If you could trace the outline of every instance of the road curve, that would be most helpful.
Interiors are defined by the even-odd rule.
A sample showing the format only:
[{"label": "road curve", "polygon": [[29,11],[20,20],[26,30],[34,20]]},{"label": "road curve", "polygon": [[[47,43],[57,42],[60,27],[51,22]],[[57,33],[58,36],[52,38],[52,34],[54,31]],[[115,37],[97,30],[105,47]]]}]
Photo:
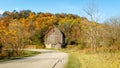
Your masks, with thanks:
[{"label": "road curve", "polygon": [[24,58],[26,59],[13,60],[5,62],[0,63],[0,68],[64,68],[65,63],[67,63],[68,55],[66,53],[53,50],[45,50],[35,49],[31,49],[34,51],[38,51],[42,53],[40,54],[35,56]]}]

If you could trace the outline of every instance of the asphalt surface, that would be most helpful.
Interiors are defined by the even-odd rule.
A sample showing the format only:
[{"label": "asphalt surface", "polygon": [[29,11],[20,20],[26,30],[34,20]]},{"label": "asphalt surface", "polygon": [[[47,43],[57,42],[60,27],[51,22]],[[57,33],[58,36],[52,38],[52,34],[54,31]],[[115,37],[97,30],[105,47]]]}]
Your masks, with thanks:
[{"label": "asphalt surface", "polygon": [[44,50],[36,49],[32,49],[30,50],[37,51],[41,52],[42,53],[35,56],[29,57],[22,59],[12,60],[0,63],[0,68],[64,68],[65,64],[67,63],[68,55],[67,53],[66,55],[66,53],[53,50]]}]

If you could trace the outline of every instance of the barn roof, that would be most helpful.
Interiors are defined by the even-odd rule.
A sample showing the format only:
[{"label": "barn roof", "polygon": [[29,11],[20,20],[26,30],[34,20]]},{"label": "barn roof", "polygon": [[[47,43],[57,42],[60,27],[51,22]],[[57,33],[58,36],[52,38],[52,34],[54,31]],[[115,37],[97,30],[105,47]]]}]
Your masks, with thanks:
[{"label": "barn roof", "polygon": [[51,34],[54,30],[54,28],[51,28],[46,32],[45,37],[46,37]]},{"label": "barn roof", "polygon": [[62,31],[58,28],[55,26],[54,26],[48,30],[45,34],[45,38],[46,37],[55,31],[53,30],[56,29],[58,30],[64,35]]}]

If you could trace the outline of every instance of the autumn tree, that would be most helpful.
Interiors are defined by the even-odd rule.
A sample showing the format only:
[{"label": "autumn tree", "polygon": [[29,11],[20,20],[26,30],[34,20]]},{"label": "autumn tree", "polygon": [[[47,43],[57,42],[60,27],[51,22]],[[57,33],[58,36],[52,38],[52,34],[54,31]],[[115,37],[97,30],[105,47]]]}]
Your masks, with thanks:
[{"label": "autumn tree", "polygon": [[98,33],[99,35],[99,29],[98,25],[100,24],[97,24],[99,15],[98,9],[93,5],[89,5],[91,6],[88,6],[88,8],[84,10],[86,14],[90,17],[90,22],[91,23],[87,24],[87,30],[85,30],[85,35],[87,35],[88,40],[88,44],[90,44],[91,49],[94,50],[95,53],[97,46],[98,35],[99,37]]},{"label": "autumn tree", "polygon": [[[2,21],[4,22],[8,22],[7,25],[7,27],[11,28],[13,27],[9,25],[13,22],[9,22],[15,20],[16,20],[14,24],[18,22],[19,22],[18,25],[23,26],[17,29],[23,28],[22,29],[24,30],[20,32],[23,32],[23,36],[27,37],[29,41],[29,38],[33,43],[34,44],[44,45],[44,36],[47,31],[53,27],[54,24],[56,26],[65,34],[66,38],[66,44],[74,45],[83,44],[84,40],[83,42],[83,36],[88,33],[90,32],[90,28],[90,25],[92,28],[93,24],[95,25],[99,25],[99,24],[92,23],[90,24],[91,21],[88,21],[87,18],[80,17],[76,15],[72,14],[60,13],[56,14],[48,13],[41,13],[43,12],[36,13],[29,10],[23,10],[19,11],[15,11],[11,12],[7,11],[3,14],[5,20]],[[83,30],[84,26],[85,27],[89,28],[89,29],[86,30],[86,29]],[[85,36],[86,39],[87,37],[89,35]],[[87,23],[86,24],[86,25],[83,24]],[[91,17],[93,17],[92,15]]]},{"label": "autumn tree", "polygon": [[14,56],[18,56],[22,55],[24,46],[28,44],[29,39],[27,38],[29,38],[28,34],[25,33],[25,30],[22,24],[16,20],[12,20],[7,29],[8,29],[9,33],[5,35],[8,35],[6,36],[5,36],[5,40],[4,45],[5,43],[6,48],[10,53],[10,55]]},{"label": "autumn tree", "polygon": [[106,21],[104,29],[106,30],[107,34],[106,35],[106,39],[109,40],[109,44],[110,46],[115,45],[116,45],[120,44],[119,39],[120,41],[120,22],[119,17],[113,17],[111,18],[107,21]]}]

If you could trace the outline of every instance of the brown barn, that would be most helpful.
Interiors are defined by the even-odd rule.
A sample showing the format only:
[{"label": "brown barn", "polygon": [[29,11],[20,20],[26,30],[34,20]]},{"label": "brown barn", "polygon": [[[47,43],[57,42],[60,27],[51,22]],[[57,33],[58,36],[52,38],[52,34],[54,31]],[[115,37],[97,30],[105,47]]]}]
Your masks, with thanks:
[{"label": "brown barn", "polygon": [[62,46],[65,42],[65,40],[63,39],[65,39],[64,35],[58,28],[54,26],[54,27],[47,32],[45,36],[45,40],[44,44],[45,42],[45,47],[48,48],[61,48]]}]

